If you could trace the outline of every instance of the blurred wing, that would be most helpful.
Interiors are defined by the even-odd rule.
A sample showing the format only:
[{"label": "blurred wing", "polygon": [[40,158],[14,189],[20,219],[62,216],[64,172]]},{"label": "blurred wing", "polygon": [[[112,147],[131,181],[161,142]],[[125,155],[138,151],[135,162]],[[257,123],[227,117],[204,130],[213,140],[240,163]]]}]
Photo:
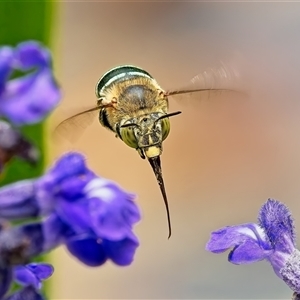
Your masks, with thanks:
[{"label": "blurred wing", "polygon": [[167,92],[167,96],[169,96],[183,103],[194,104],[194,100],[206,100],[214,98],[221,96],[244,96],[247,94],[241,89],[240,80],[240,76],[236,69],[232,67],[226,66],[225,64],[221,64],[220,68],[211,68],[199,74],[192,78],[187,86],[179,90],[171,90]]},{"label": "blurred wing", "polygon": [[199,107],[204,101],[212,100],[227,99],[242,99],[247,95],[243,91],[226,89],[194,89],[187,90],[183,89],[176,91],[172,91],[167,94],[169,99],[173,100],[173,99],[181,105],[188,106],[195,108]]},{"label": "blurred wing", "polygon": [[91,125],[95,119],[97,114],[98,114],[101,107],[97,106],[98,107],[91,108],[76,114],[68,118],[63,121],[56,127],[54,131],[54,137],[61,136],[65,138],[71,142],[75,142],[89,125]]}]

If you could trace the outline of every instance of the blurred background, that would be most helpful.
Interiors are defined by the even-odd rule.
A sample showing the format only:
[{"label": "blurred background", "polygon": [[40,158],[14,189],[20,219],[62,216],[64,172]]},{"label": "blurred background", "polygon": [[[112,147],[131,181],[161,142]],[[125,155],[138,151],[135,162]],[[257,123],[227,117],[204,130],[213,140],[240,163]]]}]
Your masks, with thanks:
[{"label": "blurred background", "polygon": [[227,263],[227,254],[214,255],[204,250],[212,231],[224,226],[256,221],[259,208],[270,196],[287,204],[293,213],[298,231],[300,227],[300,93],[299,89],[300,67],[300,3],[224,3],[140,2],[60,2],[54,41],[56,55],[55,66],[57,77],[64,90],[64,99],[49,121],[51,130],[61,121],[81,109],[95,104],[94,88],[97,81],[106,70],[121,64],[133,64],[143,68],[153,75],[164,89],[183,87],[196,75],[208,69],[224,65],[235,72],[239,79],[238,86],[247,92],[248,97],[230,96],[197,98],[192,101],[170,101],[170,111],[182,110],[182,115],[171,119],[171,132],[164,144],[162,164],[171,213],[173,232],[171,239],[167,240],[167,227],[164,204],[156,181],[147,162],[140,159],[137,153],[117,139],[96,120],[74,144],[52,141],[51,161],[68,150],[82,151],[86,156],[89,166],[100,175],[116,181],[124,188],[137,194],[137,200],[144,216],[135,229],[141,244],[131,267],[121,268],[109,263],[102,267],[93,269],[86,267],[68,255],[62,246],[51,255],[55,265],[55,272],[51,281],[53,299],[291,299],[291,291],[273,272],[267,261],[251,265],[237,266]]}]

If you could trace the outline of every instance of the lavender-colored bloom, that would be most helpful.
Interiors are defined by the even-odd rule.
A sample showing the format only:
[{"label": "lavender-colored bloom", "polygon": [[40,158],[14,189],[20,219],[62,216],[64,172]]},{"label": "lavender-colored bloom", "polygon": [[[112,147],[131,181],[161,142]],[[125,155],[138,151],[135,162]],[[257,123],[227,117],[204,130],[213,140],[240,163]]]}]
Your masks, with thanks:
[{"label": "lavender-colored bloom", "polygon": [[25,287],[5,298],[5,300],[23,300],[27,299],[34,300],[42,300],[44,299],[38,290],[42,287],[42,281],[47,279],[51,276],[53,272],[53,268],[50,264],[38,263],[32,263],[22,266],[18,266],[14,267],[14,280],[21,285]]},{"label": "lavender-colored bloom", "polygon": [[276,274],[296,293],[300,293],[300,252],[295,247],[295,231],[292,217],[290,212],[284,204],[270,198],[261,208],[258,219],[259,224],[251,223],[233,226],[227,226],[211,233],[211,237],[206,246],[207,250],[214,253],[221,253],[232,248],[228,256],[229,262],[236,264],[247,264],[262,260],[266,260],[270,262]]},{"label": "lavender-colored bloom", "polygon": [[0,233],[0,299],[2,299],[7,293],[14,279],[19,283],[26,286],[30,285],[37,289],[41,288],[41,281],[49,277],[53,272],[52,266],[47,264],[37,264],[33,263],[27,264],[32,258],[38,254],[40,254],[42,249],[40,245],[43,241],[41,234],[38,233],[42,227],[40,223],[36,223],[11,227],[6,227],[2,222]]},{"label": "lavender-colored bloom", "polygon": [[36,255],[50,250],[61,244],[65,244],[71,253],[84,263],[91,266],[97,266],[103,264],[108,258],[119,265],[127,265],[132,262],[136,249],[139,243],[132,231],[134,224],[140,220],[140,213],[133,200],[134,196],[126,192],[113,182],[96,175],[86,167],[84,156],[71,152],[61,157],[45,175],[35,180],[26,180],[6,186],[0,190],[0,217],[8,219],[16,219],[29,217],[44,216],[44,220],[40,223],[25,225],[10,230],[13,234],[28,239],[31,235],[31,246],[27,248],[28,256]]},{"label": "lavender-colored bloom", "polygon": [[35,289],[41,289],[42,285],[42,281],[47,279],[52,275],[54,270],[52,266],[53,265],[42,263],[29,263],[31,264],[15,266],[14,271],[14,280],[18,283],[24,286],[32,285]]},{"label": "lavender-colored bloom", "polygon": [[[32,124],[41,121],[49,112],[55,108],[58,103],[61,96],[59,89],[54,80],[51,68],[51,56],[49,51],[41,46],[38,42],[32,41],[21,43],[15,48],[5,46],[0,48],[0,115],[5,117],[16,125]],[[32,71],[33,68],[35,71],[21,77],[9,80],[13,71],[18,70],[25,72]]]},{"label": "lavender-colored bloom", "polygon": [[22,289],[16,292],[9,296],[4,298],[4,300],[44,300],[45,298],[32,286],[27,286]]}]

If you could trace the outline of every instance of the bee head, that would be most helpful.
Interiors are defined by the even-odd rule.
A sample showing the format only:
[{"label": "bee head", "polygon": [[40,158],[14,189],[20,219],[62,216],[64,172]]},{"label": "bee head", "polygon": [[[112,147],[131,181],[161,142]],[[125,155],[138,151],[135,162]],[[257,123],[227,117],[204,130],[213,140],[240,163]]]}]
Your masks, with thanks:
[{"label": "bee head", "polygon": [[119,134],[122,140],[129,146],[133,148],[138,149],[141,156],[143,158],[144,154],[149,158],[158,156],[162,153],[162,148],[161,143],[166,139],[169,134],[170,130],[170,124],[169,117],[179,114],[181,112],[176,112],[168,114],[158,113],[152,113],[141,116],[128,120],[120,126]]}]

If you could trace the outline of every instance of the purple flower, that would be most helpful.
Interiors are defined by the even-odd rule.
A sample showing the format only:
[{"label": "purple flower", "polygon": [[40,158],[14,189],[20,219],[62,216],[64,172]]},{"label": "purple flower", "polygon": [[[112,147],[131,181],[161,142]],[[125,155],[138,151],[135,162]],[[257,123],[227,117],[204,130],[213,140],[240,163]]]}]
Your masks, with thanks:
[{"label": "purple flower", "polygon": [[38,263],[29,263],[31,264],[16,266],[13,271],[15,281],[24,287],[18,291],[9,296],[4,299],[7,300],[22,300],[26,299],[35,300],[44,300],[43,296],[38,291],[42,286],[42,281],[47,279],[51,276],[53,272],[53,268],[50,264]]},{"label": "purple flower", "polygon": [[[44,240],[40,232],[43,227],[39,222],[29,224],[11,227],[6,227],[4,223],[1,223],[0,238],[0,300],[7,294],[13,280],[26,287],[6,299],[28,299],[26,298],[22,298],[21,295],[36,295],[41,296],[37,290],[41,287],[41,281],[47,279],[53,272],[52,266],[47,264],[39,264],[33,263],[27,264],[33,257],[41,253],[42,247]],[[41,299],[32,297],[30,299]],[[33,287],[28,289],[27,286]]]},{"label": "purple flower", "polygon": [[54,270],[52,266],[53,265],[42,263],[29,263],[31,264],[15,266],[14,271],[14,280],[18,283],[24,286],[32,285],[35,289],[41,289],[42,285],[42,281],[47,279],[48,278],[52,275]]},{"label": "purple flower", "polygon": [[[6,47],[0,47],[0,115],[6,118],[16,125],[20,125],[36,123],[42,120],[49,112],[55,108],[58,103],[61,96],[59,89],[54,80],[51,68],[51,56],[49,51],[36,41],[28,41],[19,44],[16,48]],[[15,79],[9,79],[12,74],[15,70],[18,70],[29,73]]]},{"label": "purple flower", "polygon": [[227,226],[211,233],[211,237],[206,246],[207,250],[214,253],[221,253],[232,248],[228,256],[229,262],[236,264],[248,264],[266,259],[272,266],[276,275],[280,277],[295,293],[300,293],[300,253],[295,247],[295,231],[292,217],[290,212],[286,206],[278,201],[270,199],[261,207],[258,219],[259,224],[249,223],[233,226]]},{"label": "purple flower", "polygon": [[65,244],[70,252],[85,264],[92,266],[99,266],[109,259],[119,265],[129,265],[133,260],[135,251],[139,244],[136,236],[132,233],[133,225],[140,220],[140,213],[133,199],[135,196],[126,192],[113,182],[95,175],[86,165],[84,157],[80,154],[71,152],[61,157],[48,172],[38,179],[21,181],[4,187],[0,191],[0,217],[10,220],[31,217],[45,217],[40,223],[24,225],[11,230],[15,230],[14,235],[27,239],[31,239],[31,246],[26,250],[31,253],[26,256],[36,255],[50,250],[61,244]]}]

